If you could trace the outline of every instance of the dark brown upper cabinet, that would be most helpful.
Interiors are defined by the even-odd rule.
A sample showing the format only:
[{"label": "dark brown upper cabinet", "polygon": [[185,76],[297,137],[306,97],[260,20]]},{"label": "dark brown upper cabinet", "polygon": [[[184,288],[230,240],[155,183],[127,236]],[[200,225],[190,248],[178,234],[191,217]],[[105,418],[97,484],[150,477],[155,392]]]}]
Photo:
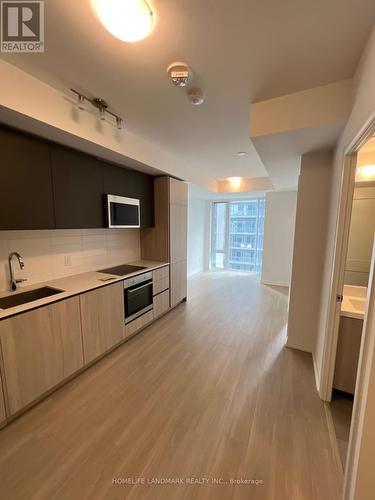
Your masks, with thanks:
[{"label": "dark brown upper cabinet", "polygon": [[103,188],[103,170],[101,162],[95,158],[69,148],[51,144],[51,160],[56,223],[56,229],[95,228],[101,228],[105,227],[104,193]]},{"label": "dark brown upper cabinet", "polygon": [[106,228],[105,194],[112,194],[140,199],[141,215],[141,227],[152,227],[154,223],[154,200],[153,177],[146,174],[102,161],[93,156],[4,126],[0,126],[0,230],[67,229]]},{"label": "dark brown upper cabinet", "polygon": [[109,194],[139,199],[140,202],[141,228],[154,227],[154,186],[153,177],[143,173],[102,162],[103,167],[104,185],[104,190],[105,194]]},{"label": "dark brown upper cabinet", "polygon": [[0,230],[18,230],[51,229],[55,227],[51,172],[50,167],[50,143],[16,131],[1,127],[0,134]]}]

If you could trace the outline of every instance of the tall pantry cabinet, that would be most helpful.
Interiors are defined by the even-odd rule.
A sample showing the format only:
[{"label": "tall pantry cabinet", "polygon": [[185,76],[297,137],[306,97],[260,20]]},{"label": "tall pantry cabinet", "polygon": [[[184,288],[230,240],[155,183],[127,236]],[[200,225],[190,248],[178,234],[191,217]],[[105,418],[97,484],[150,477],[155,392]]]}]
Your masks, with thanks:
[{"label": "tall pantry cabinet", "polygon": [[141,229],[141,249],[142,259],[170,262],[170,305],[172,308],[187,298],[187,218],[188,188],[186,183],[169,177],[156,177],[155,182],[155,227]]}]

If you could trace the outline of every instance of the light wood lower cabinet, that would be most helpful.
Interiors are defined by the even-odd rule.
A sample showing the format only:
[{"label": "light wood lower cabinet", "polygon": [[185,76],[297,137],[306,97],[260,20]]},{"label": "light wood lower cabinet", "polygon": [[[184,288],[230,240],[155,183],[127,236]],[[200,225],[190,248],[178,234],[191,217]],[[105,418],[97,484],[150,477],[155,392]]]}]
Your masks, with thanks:
[{"label": "light wood lower cabinet", "polygon": [[356,382],[363,326],[363,319],[358,319],[350,318],[342,316],[340,320],[337,348],[333,387],[336,389],[349,393],[354,394]]},{"label": "light wood lower cabinet", "polygon": [[183,261],[171,264],[171,270],[170,268],[171,276],[171,307],[175,306],[185,299],[187,295],[187,261]]},{"label": "light wood lower cabinet", "polygon": [[170,294],[169,290],[167,290],[153,297],[153,316],[155,320],[157,318],[169,310],[170,306]]},{"label": "light wood lower cabinet", "polygon": [[123,291],[123,283],[119,282],[80,295],[82,328],[84,355],[84,362],[88,363],[101,355],[123,340],[124,336],[124,320],[125,322]]},{"label": "light wood lower cabinet", "polygon": [[3,376],[6,387],[10,414],[12,415],[48,391],[78,370],[83,366],[82,341],[81,337],[79,296],[60,301],[28,312],[0,321],[0,329],[4,366]]},{"label": "light wood lower cabinet", "polygon": [[170,288],[169,279],[169,266],[165,266],[163,267],[158,269],[153,272],[153,295],[156,295]]},{"label": "light wood lower cabinet", "polygon": [[153,271],[153,281],[161,281],[159,280],[169,279],[169,265],[167,265]]},{"label": "light wood lower cabinet", "polygon": [[125,326],[125,336],[127,337],[134,334],[134,333],[143,328],[147,325],[152,322],[153,318],[153,311],[151,310],[126,325]]},{"label": "light wood lower cabinet", "polygon": [[[62,300],[0,321],[0,337],[3,360],[3,370],[0,374],[0,425],[10,417],[40,398],[89,363],[104,354],[127,337],[142,329],[170,308],[169,273],[169,265],[154,271],[156,277],[157,289],[164,290],[154,296],[154,309],[125,326],[123,282],[105,286],[78,296]],[[184,271],[178,263],[175,268],[174,277],[181,293],[175,300],[181,301],[186,295],[182,285]]]},{"label": "light wood lower cabinet", "polygon": [[163,278],[162,280],[156,281],[153,282],[153,295],[156,295],[164,291],[169,289],[170,285],[169,284],[169,277],[167,278]]}]

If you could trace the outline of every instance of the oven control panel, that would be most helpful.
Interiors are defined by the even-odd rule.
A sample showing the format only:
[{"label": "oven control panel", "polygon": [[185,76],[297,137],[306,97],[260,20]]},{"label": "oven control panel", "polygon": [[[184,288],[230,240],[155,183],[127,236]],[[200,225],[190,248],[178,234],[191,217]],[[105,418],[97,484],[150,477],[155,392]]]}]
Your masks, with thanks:
[{"label": "oven control panel", "polygon": [[152,280],[153,274],[152,276],[152,272],[147,272],[124,280],[124,288],[128,288],[134,285],[139,284],[146,281]]}]

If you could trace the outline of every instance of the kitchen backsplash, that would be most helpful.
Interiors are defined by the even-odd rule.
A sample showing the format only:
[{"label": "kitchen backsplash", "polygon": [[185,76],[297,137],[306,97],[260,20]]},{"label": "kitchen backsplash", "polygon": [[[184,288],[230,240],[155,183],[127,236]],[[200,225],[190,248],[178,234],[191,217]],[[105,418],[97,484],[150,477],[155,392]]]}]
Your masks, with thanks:
[{"label": "kitchen backsplash", "polygon": [[24,259],[25,267],[22,272],[17,261],[14,257],[13,266],[16,278],[27,278],[28,280],[23,286],[30,285],[48,280],[111,266],[140,259],[140,229],[78,229],[74,230],[13,231],[0,231],[0,290],[7,290],[9,286],[8,255],[13,251],[19,252]]}]

